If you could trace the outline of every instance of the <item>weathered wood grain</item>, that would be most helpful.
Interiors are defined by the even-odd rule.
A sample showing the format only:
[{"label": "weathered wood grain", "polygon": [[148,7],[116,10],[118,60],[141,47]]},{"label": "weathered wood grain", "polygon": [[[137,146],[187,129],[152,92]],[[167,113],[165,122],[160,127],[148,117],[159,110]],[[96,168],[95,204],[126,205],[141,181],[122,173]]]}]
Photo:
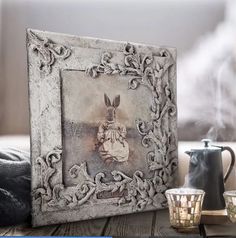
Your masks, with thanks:
[{"label": "weathered wood grain", "polygon": [[111,217],[103,235],[108,236],[150,236],[151,234],[152,228],[152,224],[154,213],[155,212],[142,212],[144,213],[140,213]]},{"label": "weathered wood grain", "polygon": [[213,237],[217,236],[226,237],[236,237],[236,225],[228,220],[228,221],[225,222],[219,225],[204,225],[204,226],[206,237]]},{"label": "weathered wood grain", "polygon": [[11,226],[6,226],[8,227],[0,227],[0,236],[4,236],[11,228]]},{"label": "weathered wood grain", "polygon": [[184,232],[179,232],[175,229],[171,227],[169,219],[169,214],[168,209],[165,209],[156,211],[154,219],[155,220],[154,222],[153,235],[156,236],[166,237],[173,236],[184,236],[192,238],[195,237],[200,237],[198,229],[183,233]]},{"label": "weathered wood grain", "polygon": [[56,225],[33,228],[28,224],[24,224],[16,226],[10,227],[4,227],[0,228],[0,236],[54,236],[52,235],[60,236],[122,236],[131,237],[135,236],[144,237],[154,236],[163,237],[171,237],[175,236],[182,237],[182,236],[195,238],[200,237],[198,229],[191,231],[187,233],[183,233],[179,232],[170,226],[169,219],[169,214],[167,209],[163,210],[139,213],[132,214],[99,219],[68,223],[60,225]]},{"label": "weathered wood grain", "polygon": [[20,225],[14,226],[13,226],[8,230],[7,231],[4,235],[5,236],[51,236],[56,229],[57,229],[58,225],[49,226],[45,226],[36,228],[32,228],[30,224],[29,223],[25,223]]},{"label": "weathered wood grain", "polygon": [[53,233],[53,235],[60,236],[101,236],[105,226],[108,218],[100,218],[102,219],[90,220],[82,221],[78,222],[68,223],[60,225],[57,230]]}]

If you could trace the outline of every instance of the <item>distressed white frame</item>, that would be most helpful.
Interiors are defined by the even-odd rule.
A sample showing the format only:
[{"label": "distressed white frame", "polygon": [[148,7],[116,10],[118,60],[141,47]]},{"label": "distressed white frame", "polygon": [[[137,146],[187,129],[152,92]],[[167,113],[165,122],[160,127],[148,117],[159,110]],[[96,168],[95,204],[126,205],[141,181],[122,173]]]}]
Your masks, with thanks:
[{"label": "distressed white frame", "polygon": [[[176,124],[177,118],[176,93],[176,49],[168,47],[158,47],[139,44],[80,37],[28,29],[27,36],[29,86],[31,135],[32,187],[32,208],[33,226],[37,226],[88,219],[99,217],[130,213],[147,210],[160,209],[167,206],[166,199],[164,193],[167,189],[173,187],[175,182],[177,164],[177,128]],[[63,183],[63,174],[62,170],[63,158],[62,144],[61,83],[60,71],[69,69],[83,71],[91,77],[96,77],[99,81],[99,75],[103,74],[114,75],[129,75],[127,82],[130,89],[134,90],[138,87],[147,87],[152,95],[152,104],[146,107],[150,108],[151,121],[147,122],[140,119],[137,123],[137,129],[142,137],[142,145],[150,149],[146,157],[147,165],[151,176],[145,177],[142,171],[137,171],[130,177],[120,171],[112,171],[114,181],[107,183],[103,182],[103,171],[99,171],[95,177],[91,177],[87,172],[87,167],[85,163],[74,166],[72,173],[83,175],[83,180],[73,187],[66,187]],[[124,197],[101,200],[96,199],[96,193],[102,191],[126,191]]]}]

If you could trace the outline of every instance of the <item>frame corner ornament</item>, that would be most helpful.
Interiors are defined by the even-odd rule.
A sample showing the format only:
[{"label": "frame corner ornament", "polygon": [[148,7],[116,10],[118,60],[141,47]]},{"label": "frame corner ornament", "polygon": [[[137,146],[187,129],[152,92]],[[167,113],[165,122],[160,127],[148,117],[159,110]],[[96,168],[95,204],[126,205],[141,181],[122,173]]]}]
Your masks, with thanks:
[{"label": "frame corner ornament", "polygon": [[71,54],[71,49],[61,44],[58,44],[46,37],[45,38],[39,37],[36,33],[29,29],[28,34],[28,44],[31,49],[39,58],[39,63],[38,67],[40,71],[44,72],[47,75],[51,73],[52,71],[52,67],[58,59],[63,60],[64,60],[68,58]]}]

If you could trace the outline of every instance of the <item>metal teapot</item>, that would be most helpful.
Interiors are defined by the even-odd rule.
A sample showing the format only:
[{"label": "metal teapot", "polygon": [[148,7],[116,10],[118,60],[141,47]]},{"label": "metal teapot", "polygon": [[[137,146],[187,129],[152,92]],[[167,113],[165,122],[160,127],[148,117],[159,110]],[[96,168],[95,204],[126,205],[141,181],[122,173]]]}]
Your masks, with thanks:
[{"label": "metal teapot", "polygon": [[[188,186],[205,190],[205,196],[203,204],[203,210],[219,210],[225,208],[225,203],[223,195],[224,191],[224,184],[227,180],[233,168],[235,161],[235,155],[232,149],[229,147],[209,145],[210,141],[209,139],[203,139],[204,144],[205,144],[203,148],[195,149],[191,149],[191,151],[184,152],[190,156],[189,170],[188,179]],[[222,157],[221,153],[226,150],[229,151],[231,156],[231,162],[229,166],[225,175],[223,177],[223,172]]]}]

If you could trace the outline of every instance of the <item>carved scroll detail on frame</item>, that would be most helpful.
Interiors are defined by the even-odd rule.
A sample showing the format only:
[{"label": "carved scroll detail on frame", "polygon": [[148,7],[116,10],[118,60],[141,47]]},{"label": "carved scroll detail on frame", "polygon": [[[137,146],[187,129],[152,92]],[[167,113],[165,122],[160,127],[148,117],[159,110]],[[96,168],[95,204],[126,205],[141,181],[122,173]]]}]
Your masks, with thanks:
[{"label": "carved scroll detail on frame", "polygon": [[[128,43],[124,48],[124,65],[115,64],[111,62],[112,57],[112,53],[106,52],[102,55],[100,64],[92,66],[86,70],[87,74],[94,78],[98,76],[102,73],[109,75],[119,74],[132,76],[128,83],[128,88],[132,90],[136,89],[141,85],[142,85],[148,88],[152,96],[152,104],[150,108],[151,121],[144,121],[137,117],[136,124],[137,128],[142,138],[142,145],[147,148],[153,145],[154,149],[147,154],[147,160],[150,171],[155,171],[155,175],[167,176],[171,175],[174,169],[177,165],[177,159],[175,154],[172,159],[170,155],[176,150],[177,144],[175,136],[171,133],[170,128],[161,126],[166,114],[168,114],[168,119],[174,117],[177,111],[175,99],[175,95],[170,86],[168,79],[164,81],[163,77],[169,67],[173,65],[174,61],[170,53],[166,50],[161,50],[159,54],[155,56],[151,55],[143,55],[137,54],[134,46]],[[170,148],[171,143],[174,147]]]},{"label": "carved scroll detail on frame", "polygon": [[77,179],[78,185],[71,187],[66,187],[62,184],[51,185],[52,178],[56,172],[55,164],[60,161],[62,152],[60,149],[56,149],[37,159],[40,165],[41,169],[42,186],[36,189],[35,196],[42,200],[41,202],[52,208],[63,209],[79,208],[83,204],[92,204],[98,202],[98,194],[102,192],[108,192],[112,193],[119,192],[122,196],[112,199],[113,203],[119,206],[131,205],[133,211],[143,210],[146,206],[152,206],[158,208],[166,207],[167,203],[164,194],[165,190],[171,187],[173,182],[173,175],[177,166],[177,157],[176,152],[177,144],[177,140],[175,136],[171,131],[170,124],[174,119],[176,115],[176,109],[175,94],[170,86],[168,77],[164,77],[169,67],[173,65],[174,61],[171,55],[167,50],[163,50],[157,55],[142,55],[137,53],[135,48],[132,44],[127,44],[124,49],[124,64],[120,65],[112,62],[112,53],[106,52],[102,55],[100,64],[91,66],[85,72],[92,77],[97,77],[101,74],[105,74],[112,75],[116,74],[132,76],[128,83],[128,89],[134,90],[141,86],[147,87],[152,98],[152,103],[150,106],[151,121],[145,121],[140,118],[136,118],[136,123],[137,129],[142,138],[142,145],[150,149],[146,156],[148,168],[152,175],[152,178],[145,178],[142,171],[135,171],[131,177],[120,171],[115,170],[111,172],[113,180],[108,183],[104,183],[105,173],[101,172],[92,177],[88,174],[86,162],[78,165],[74,165],[69,169],[69,174],[73,179]]},{"label": "carved scroll detail on frame", "polygon": [[53,64],[59,59],[65,60],[67,58],[71,55],[71,49],[70,49],[63,45],[54,43],[50,39],[46,38],[42,39],[36,35],[36,34],[31,31],[29,31],[29,45],[35,53],[39,56],[40,60],[39,65],[39,70],[47,74],[51,74]]},{"label": "carved scroll detail on frame", "polygon": [[120,206],[130,204],[133,211],[139,211],[144,209],[146,205],[152,205],[156,207],[166,207],[166,199],[163,193],[169,187],[168,184],[164,184],[160,176],[150,179],[146,179],[141,171],[137,171],[134,173],[132,178],[119,171],[112,171],[111,173],[113,178],[113,182],[105,183],[101,180],[105,178],[105,174],[100,172],[101,173],[96,174],[95,178],[91,177],[87,172],[87,165],[85,162],[80,165],[74,165],[70,170],[70,175],[74,178],[79,178],[79,184],[73,187],[65,188],[63,184],[57,184],[53,186],[50,181],[56,172],[55,164],[61,160],[61,156],[62,150],[56,149],[47,154],[45,157],[40,157],[36,160],[40,165],[41,169],[41,173],[43,180],[43,186],[36,189],[34,193],[35,198],[41,200],[41,207],[45,202],[48,207],[66,209],[78,208],[82,205],[90,200],[97,201],[97,194],[104,192],[109,192],[114,193],[118,191],[121,193],[122,191],[126,190],[127,194],[116,201],[116,205]]},{"label": "carved scroll detail on frame", "polygon": [[40,199],[45,201],[49,201],[52,199],[53,187],[50,182],[51,177],[56,173],[56,169],[54,166],[54,164],[58,163],[61,159],[62,149],[58,147],[47,153],[46,156],[40,157],[39,156],[36,160],[36,163],[39,164],[40,168],[40,172],[42,180],[41,182],[41,186],[34,191],[34,194],[35,198],[40,198]]}]

